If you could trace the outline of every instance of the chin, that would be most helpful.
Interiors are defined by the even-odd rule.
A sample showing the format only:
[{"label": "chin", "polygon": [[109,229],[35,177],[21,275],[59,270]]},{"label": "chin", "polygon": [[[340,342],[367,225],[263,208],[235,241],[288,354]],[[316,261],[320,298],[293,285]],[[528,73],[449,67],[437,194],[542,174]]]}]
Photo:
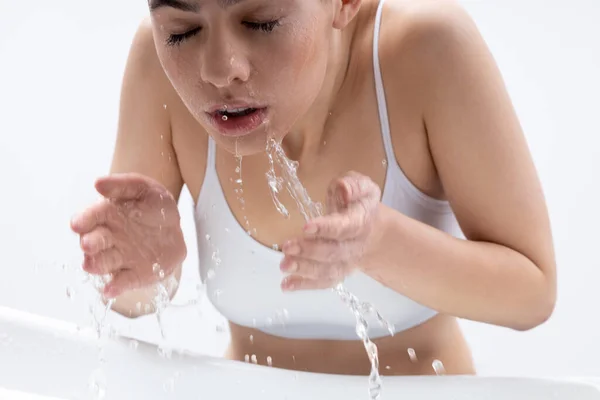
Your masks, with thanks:
[{"label": "chin", "polygon": [[267,140],[272,137],[266,128],[262,128],[248,134],[239,136],[229,136],[223,135],[218,132],[211,132],[211,135],[217,144],[217,145],[233,155],[240,156],[249,156],[261,153],[265,153],[266,151]]}]

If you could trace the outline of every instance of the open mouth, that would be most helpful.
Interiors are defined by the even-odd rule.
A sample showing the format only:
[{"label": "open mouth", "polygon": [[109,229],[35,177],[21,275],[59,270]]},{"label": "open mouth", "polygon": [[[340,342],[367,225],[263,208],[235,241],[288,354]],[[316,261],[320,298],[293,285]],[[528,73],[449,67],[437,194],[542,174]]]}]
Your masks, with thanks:
[{"label": "open mouth", "polygon": [[264,123],[267,115],[267,107],[230,107],[226,108],[224,107],[209,113],[213,125],[218,128],[218,129],[222,135],[237,136],[248,134]]},{"label": "open mouth", "polygon": [[234,118],[248,116],[258,111],[258,109],[256,108],[238,108],[236,109],[220,110],[215,113],[217,117],[218,116],[226,118]]}]

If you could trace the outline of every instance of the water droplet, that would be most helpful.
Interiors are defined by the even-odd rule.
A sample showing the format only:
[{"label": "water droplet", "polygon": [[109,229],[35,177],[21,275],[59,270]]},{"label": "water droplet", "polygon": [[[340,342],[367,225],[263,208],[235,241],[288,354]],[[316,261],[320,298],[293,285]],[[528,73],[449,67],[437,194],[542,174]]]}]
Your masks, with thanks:
[{"label": "water droplet", "polygon": [[11,344],[13,340],[12,338],[5,333],[1,333],[0,336],[0,344],[4,346],[7,346]]},{"label": "water droplet", "polygon": [[228,119],[229,118],[225,115],[223,115],[222,118],[223,121],[227,121]]},{"label": "water droplet", "polygon": [[385,367],[387,369],[385,370],[390,370],[391,368],[389,365]]},{"label": "water droplet", "polygon": [[159,273],[159,277],[160,279],[164,279],[165,275],[165,272],[162,270],[160,270]]},{"label": "water droplet", "polygon": [[210,280],[214,279],[215,275],[215,273],[214,268],[213,270],[212,268],[207,271],[207,279]]},{"label": "water droplet", "polygon": [[387,166],[387,161],[385,158],[383,161],[382,159],[382,164],[384,167]]},{"label": "water droplet", "polygon": [[175,388],[175,379],[172,377],[163,383],[163,390],[168,393],[173,393]]},{"label": "water droplet", "polygon": [[103,400],[106,395],[106,377],[104,373],[101,369],[96,369],[91,375],[89,379],[88,387],[90,392],[95,400]]},{"label": "water droplet", "polygon": [[209,234],[206,234],[205,237],[207,241],[210,241],[211,238]]},{"label": "water droplet", "polygon": [[211,258],[214,263],[217,268],[221,263],[221,260],[219,256],[219,252],[218,250],[214,252],[213,253]]},{"label": "water droplet", "polygon": [[442,362],[439,360],[434,360],[432,363],[432,367],[437,375],[441,375],[445,374],[445,369]]},{"label": "water droplet", "polygon": [[157,348],[157,352],[161,358],[163,358],[170,359],[172,356],[172,350],[168,348],[161,345]]},{"label": "water droplet", "polygon": [[251,362],[255,364],[257,364],[257,356],[254,354],[252,354],[251,357]]},{"label": "water droplet", "polygon": [[411,361],[414,363],[418,361],[415,350],[412,348],[408,348],[407,352],[409,356]]},{"label": "water droplet", "polygon": [[247,353],[244,358],[247,363],[250,361],[250,357]]},{"label": "water droplet", "polygon": [[271,367],[272,365],[272,358],[269,356],[267,356],[267,365]]},{"label": "water droplet", "polygon": [[137,349],[139,345],[139,342],[136,340],[131,340],[129,344],[129,347],[134,350],[138,350]]},{"label": "water droplet", "polygon": [[279,245],[277,244],[273,244],[273,247],[272,245],[273,250],[278,251],[279,249]]},{"label": "water droplet", "polygon": [[163,107],[166,111],[167,108],[167,105],[165,104],[164,103]]},{"label": "water droplet", "polygon": [[152,269],[153,273],[158,273],[160,269],[160,265],[158,263],[154,263]]},{"label": "water droplet", "polygon": [[254,339],[253,335],[250,335],[249,338],[251,344],[252,344],[254,343]]}]

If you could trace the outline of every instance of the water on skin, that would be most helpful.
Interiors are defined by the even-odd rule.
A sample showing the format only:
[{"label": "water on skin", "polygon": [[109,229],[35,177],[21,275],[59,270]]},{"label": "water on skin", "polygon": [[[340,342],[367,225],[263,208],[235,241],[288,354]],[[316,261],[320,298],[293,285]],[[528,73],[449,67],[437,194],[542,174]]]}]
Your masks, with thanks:
[{"label": "water on skin", "polygon": [[[287,191],[295,201],[304,219],[308,221],[323,215],[323,209],[321,205],[313,202],[297,176],[298,163],[289,159],[280,144],[272,138],[267,141],[266,149],[270,164],[270,168],[266,175],[276,208],[288,219],[289,214],[278,198],[283,182],[285,182]],[[386,321],[372,305],[361,301],[351,293],[341,284],[341,283],[332,289],[349,308],[356,318],[356,333],[363,342],[371,364],[371,372],[369,378],[369,395],[372,400],[380,399],[382,385],[379,373],[379,364],[377,347],[369,338],[367,333],[368,329],[367,314],[375,315],[379,323],[387,329],[392,336],[394,334],[393,325]],[[275,173],[274,166],[275,162],[282,169],[283,178],[278,178]]]},{"label": "water on skin", "polygon": [[440,360],[434,360],[432,363],[432,367],[437,375],[444,375],[445,373],[445,368],[443,364]]}]

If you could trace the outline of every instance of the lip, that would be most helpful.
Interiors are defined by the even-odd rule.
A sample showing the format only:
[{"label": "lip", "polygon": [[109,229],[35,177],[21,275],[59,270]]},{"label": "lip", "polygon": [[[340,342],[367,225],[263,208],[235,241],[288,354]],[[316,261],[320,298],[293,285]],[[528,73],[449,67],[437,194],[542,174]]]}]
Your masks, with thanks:
[{"label": "lip", "polygon": [[[263,124],[266,119],[268,111],[268,107],[253,105],[246,103],[237,102],[233,103],[221,104],[217,106],[211,107],[207,113],[210,122],[223,136],[238,137],[247,135],[251,133],[257,128]],[[232,117],[224,119],[218,112],[227,109],[235,109],[238,108],[252,108],[257,110],[248,115],[237,117]]]},{"label": "lip", "polygon": [[228,102],[216,103],[207,108],[206,113],[212,114],[219,111],[235,109],[240,108],[257,108],[255,109],[265,108],[265,106],[256,103],[248,102],[240,100],[237,100],[232,102]]}]

